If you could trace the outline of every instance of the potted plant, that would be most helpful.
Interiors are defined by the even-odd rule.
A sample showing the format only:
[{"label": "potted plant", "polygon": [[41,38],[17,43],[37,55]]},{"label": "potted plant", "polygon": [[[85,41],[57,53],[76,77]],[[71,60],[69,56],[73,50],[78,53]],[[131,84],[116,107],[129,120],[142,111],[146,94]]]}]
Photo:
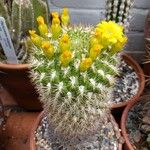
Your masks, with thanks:
[{"label": "potted plant", "polygon": [[43,104],[44,111],[38,118],[33,128],[31,135],[31,150],[40,149],[88,149],[94,150],[95,149],[121,149],[119,128],[110,114],[108,101],[112,98],[112,92],[116,75],[119,74],[120,54],[118,54],[123,47],[127,40],[127,38],[123,32],[123,27],[112,21],[103,21],[94,27],[78,26],[67,26],[70,22],[70,18],[68,14],[68,9],[64,7],[61,17],[61,27],[59,17],[55,12],[53,15],[52,24],[48,30],[48,25],[44,22],[43,17],[39,16],[38,18],[40,35],[33,30],[29,31],[33,43],[32,54],[29,61],[32,66],[30,74],[31,79],[40,95],[40,99]]},{"label": "potted plant", "polygon": [[[119,74],[121,75],[117,76],[117,80],[114,89],[114,95],[112,99],[110,101],[112,105],[112,107],[115,111],[117,110],[113,108],[119,108],[119,109],[125,106],[131,101],[138,99],[142,92],[144,88],[145,81],[144,76],[144,74],[141,68],[135,60],[130,56],[126,54],[123,54],[123,59],[121,64],[119,68],[121,73]],[[133,9],[134,0],[129,1],[119,0],[120,1],[114,0],[107,0],[106,3],[106,20],[112,20],[124,26],[126,34],[128,32],[129,24],[130,26],[131,13],[132,7]]]},{"label": "potted plant", "polygon": [[30,65],[26,61],[30,52],[30,44],[27,37],[28,31],[31,28],[37,28],[37,25],[36,20],[37,16],[42,15],[44,16],[46,21],[48,22],[48,9],[45,1],[39,0],[9,0],[11,1],[4,0],[0,0],[0,14],[5,18],[7,26],[8,26],[11,37],[15,50],[16,55],[18,59],[19,64],[11,64],[7,63],[7,60],[1,47],[0,48],[0,69],[1,83],[3,87],[7,89],[9,93],[13,96],[20,106],[22,106],[27,109],[37,109],[41,108],[41,105],[37,99],[38,95],[35,90],[28,77],[28,73],[30,69]]},{"label": "potted plant", "polygon": [[121,120],[121,126],[122,134],[125,140],[125,149],[130,150],[138,149],[142,150],[143,149],[147,150],[150,149],[150,112],[149,114],[150,108],[150,95],[144,95],[138,100],[140,101],[135,101],[128,104],[123,113]]}]

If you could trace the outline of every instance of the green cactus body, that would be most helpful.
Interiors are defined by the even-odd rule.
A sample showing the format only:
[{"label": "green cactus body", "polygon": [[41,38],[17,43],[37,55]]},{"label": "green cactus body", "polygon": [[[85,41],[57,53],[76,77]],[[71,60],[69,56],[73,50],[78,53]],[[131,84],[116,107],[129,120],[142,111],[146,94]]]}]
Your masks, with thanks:
[{"label": "green cactus body", "polygon": [[88,27],[81,27],[73,27],[65,28],[62,32],[68,34],[71,40],[71,50],[73,53],[73,59],[70,63],[68,67],[63,68],[59,61],[60,57],[59,40],[54,40],[50,38],[50,42],[54,45],[55,52],[54,57],[56,59],[48,59],[40,49],[36,47],[33,48],[33,56],[30,58],[32,66],[31,76],[32,80],[35,84],[37,89],[40,93],[41,101],[44,105],[44,108],[49,118],[49,122],[53,124],[58,132],[71,137],[77,137],[84,134],[89,133],[95,128],[96,129],[97,120],[101,121],[104,116],[103,116],[108,109],[108,101],[111,97],[112,88],[115,81],[115,77],[118,73],[118,64],[120,60],[119,56],[115,54],[113,55],[103,51],[95,61],[89,70],[85,72],[81,72],[79,68],[80,63],[81,59],[88,57],[89,53],[88,49],[90,48],[90,38],[94,28]]},{"label": "green cactus body", "polygon": [[18,49],[20,44],[20,40],[22,39],[24,35],[26,35],[28,31],[30,28],[31,26],[33,29],[34,22],[34,18],[33,9],[32,2],[31,4],[30,0],[25,0],[27,1],[21,0],[14,0],[12,4],[12,24],[13,34],[12,36],[14,43],[16,51]]},{"label": "green cactus body", "polygon": [[4,0],[0,0],[0,16],[3,16],[5,18],[6,22],[7,25],[10,30],[11,21],[10,23],[10,17],[8,13],[8,9],[6,3],[5,5]]},{"label": "green cactus body", "polygon": [[126,33],[128,31],[130,19],[131,19],[131,9],[134,3],[134,0],[107,0],[106,5],[106,20],[112,20],[122,25],[124,25]]}]

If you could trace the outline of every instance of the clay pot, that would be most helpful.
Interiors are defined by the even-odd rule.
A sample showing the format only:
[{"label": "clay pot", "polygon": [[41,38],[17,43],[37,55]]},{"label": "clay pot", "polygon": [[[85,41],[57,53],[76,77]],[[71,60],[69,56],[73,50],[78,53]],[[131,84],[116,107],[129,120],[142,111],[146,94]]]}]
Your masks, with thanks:
[{"label": "clay pot", "polygon": [[1,98],[0,100],[0,133],[1,133],[4,121],[5,116],[4,118],[4,116],[3,105],[1,101]]},{"label": "clay pot", "polygon": [[[150,40],[150,9],[149,11],[145,21],[145,26],[144,31],[145,37],[145,43],[146,47],[145,45],[146,51],[149,51],[150,53],[150,41],[149,43],[146,39],[149,38]],[[145,65],[144,63],[144,71],[146,75],[150,76],[150,63],[146,63]],[[150,57],[149,55],[149,59],[150,61]],[[149,50],[148,48],[149,46]],[[147,57],[147,54],[146,55]]]},{"label": "clay pot", "polygon": [[128,137],[128,135],[126,127],[126,123],[129,111],[133,108],[131,107],[135,107],[133,106],[137,104],[136,103],[141,100],[142,102],[142,99],[149,99],[150,97],[149,95],[144,95],[146,96],[142,96],[142,97],[138,99],[138,101],[131,101],[127,106],[123,112],[121,119],[121,131],[123,136],[125,140],[125,142],[124,149],[127,150],[134,150],[134,149]]},{"label": "clay pot", "polygon": [[122,56],[124,61],[130,66],[134,69],[138,76],[140,85],[139,84],[139,88],[136,95],[132,97],[128,100],[126,100],[123,102],[116,104],[112,104],[111,108],[114,109],[118,108],[117,109],[124,107],[129,103],[132,101],[134,101],[138,100],[144,89],[145,85],[145,79],[143,70],[141,68],[137,62],[128,54],[123,53]]},{"label": "clay pot", "polygon": [[[45,116],[44,111],[42,111],[37,118],[33,126],[30,137],[30,150],[36,150],[35,136],[35,132],[37,129],[43,117]],[[119,128],[118,125],[112,115],[113,122],[117,124],[114,126],[118,127],[119,130]],[[122,144],[119,144],[118,149],[118,150],[122,150]],[[121,136],[120,132],[118,132],[118,135]]]},{"label": "clay pot", "polygon": [[4,127],[2,134],[0,136],[0,149],[15,150],[30,150],[29,141],[30,143],[30,133],[33,125],[39,113],[32,112],[10,112],[8,116],[5,124]]},{"label": "clay pot", "polygon": [[0,82],[2,85],[9,93],[15,100],[18,104],[20,106],[28,110],[40,110],[42,109],[41,104],[38,99],[38,95],[33,85],[32,85],[28,76],[29,76],[29,72],[30,66],[29,64],[20,64],[16,65],[10,64],[0,64]]}]

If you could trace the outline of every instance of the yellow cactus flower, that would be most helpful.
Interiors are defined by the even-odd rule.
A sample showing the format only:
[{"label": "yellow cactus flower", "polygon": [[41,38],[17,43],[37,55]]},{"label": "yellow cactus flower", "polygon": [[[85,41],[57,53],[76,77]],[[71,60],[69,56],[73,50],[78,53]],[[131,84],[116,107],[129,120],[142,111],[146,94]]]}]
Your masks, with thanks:
[{"label": "yellow cactus flower", "polygon": [[62,35],[62,36],[59,43],[60,48],[61,52],[65,51],[67,48],[69,50],[71,46],[71,42],[68,34],[66,34]]},{"label": "yellow cactus flower", "polygon": [[112,21],[107,21],[109,22],[105,21],[102,21],[102,23],[98,24],[97,27],[101,33],[101,41],[104,47],[106,47],[111,46],[115,44],[121,39],[124,34],[123,33],[123,26],[119,25],[116,23]]},{"label": "yellow cactus flower", "polygon": [[72,52],[68,50],[64,51],[60,56],[60,60],[61,64],[63,67],[67,67],[71,61],[72,59]]},{"label": "yellow cactus flower", "polygon": [[101,30],[98,28],[95,29],[94,37],[98,39],[99,41],[101,39],[102,33],[101,35]]},{"label": "yellow cactus flower", "polygon": [[127,37],[121,37],[123,38],[119,40],[121,41],[119,41],[114,45],[112,46],[111,51],[112,53],[116,53],[122,50],[127,41]]},{"label": "yellow cactus flower", "polygon": [[29,32],[31,40],[35,46],[40,47],[41,47],[42,39],[39,35],[36,34],[36,31],[32,30],[29,30]]},{"label": "yellow cactus flower", "polygon": [[49,59],[53,57],[52,56],[54,55],[54,46],[52,45],[51,44],[49,41],[43,41],[42,44],[42,48],[45,55],[45,56],[49,58]]},{"label": "yellow cactus flower", "polygon": [[55,39],[57,39],[60,35],[62,33],[62,29],[60,25],[60,21],[59,18],[54,18],[52,21],[51,29],[52,37]]},{"label": "yellow cactus flower", "polygon": [[90,68],[93,62],[91,58],[85,58],[85,59],[81,61],[80,66],[80,71],[84,72]]},{"label": "yellow cactus flower", "polygon": [[38,25],[39,23],[38,29],[41,35],[44,36],[46,36],[44,35],[48,33],[48,28],[44,21],[44,18],[41,16],[40,15],[37,19]]},{"label": "yellow cactus flower", "polygon": [[70,19],[69,12],[68,8],[64,8],[62,11],[61,18],[62,25],[67,26],[68,26],[69,22],[70,24]]},{"label": "yellow cactus flower", "polygon": [[59,18],[59,16],[58,12],[52,12],[51,14],[52,18]]},{"label": "yellow cactus flower", "polygon": [[93,46],[90,50],[90,56],[89,57],[93,60],[95,60],[100,53],[102,48],[103,48],[103,46],[99,44],[97,44]]}]

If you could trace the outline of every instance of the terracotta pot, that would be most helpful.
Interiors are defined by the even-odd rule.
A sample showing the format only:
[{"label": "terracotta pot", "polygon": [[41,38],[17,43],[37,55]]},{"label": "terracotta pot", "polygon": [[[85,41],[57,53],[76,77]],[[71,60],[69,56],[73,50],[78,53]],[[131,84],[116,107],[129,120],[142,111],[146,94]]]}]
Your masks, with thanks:
[{"label": "terracotta pot", "polygon": [[124,107],[129,103],[132,101],[134,101],[138,100],[144,89],[145,85],[145,80],[144,73],[140,66],[139,65],[130,55],[123,53],[122,56],[124,61],[130,66],[134,69],[138,76],[140,85],[139,84],[139,88],[136,95],[127,100],[126,100],[123,102],[116,104],[112,104],[111,108],[114,109]]},{"label": "terracotta pot", "polygon": [[134,105],[136,105],[137,102],[141,100],[143,99],[147,99],[148,97],[148,100],[150,96],[149,95],[147,96],[142,96],[142,97],[138,99],[138,101],[131,101],[127,106],[123,112],[121,119],[121,131],[123,136],[125,140],[125,145],[124,146],[125,150],[134,150],[134,149],[131,143],[130,144],[130,140],[129,140],[127,131],[126,126],[126,122],[128,115],[129,111],[131,110]]},{"label": "terracotta pot", "polygon": [[[145,26],[144,30],[145,38],[145,43],[146,47],[145,45],[146,51],[150,51],[150,42],[148,43],[146,39],[149,38],[150,38],[150,9],[149,11],[145,21]],[[150,63],[146,63],[145,65],[144,63],[144,71],[146,75],[150,76]],[[148,48],[149,46],[149,50]],[[146,55],[147,57],[147,54]]]},{"label": "terracotta pot", "polygon": [[[37,129],[43,117],[44,115],[45,117],[44,111],[42,111],[37,118],[37,119],[34,124],[30,135],[30,150],[36,150],[35,136],[35,132]],[[122,144],[119,144],[118,150],[122,150]],[[112,115],[112,117],[113,121],[117,124],[115,126],[119,128],[118,125],[113,117]],[[118,132],[118,133],[121,137],[120,132]]]},{"label": "terracotta pot", "polygon": [[1,98],[0,100],[0,133],[1,133],[4,121],[5,116],[4,118],[4,116],[3,105],[1,101]]},{"label": "terracotta pot", "polygon": [[15,150],[30,150],[30,144],[29,146],[30,138],[30,133],[33,125],[39,113],[32,112],[10,112],[7,118],[6,122],[4,126],[4,129],[1,135],[0,136],[0,149]]},{"label": "terracotta pot", "polygon": [[38,95],[33,85],[32,85],[28,76],[29,76],[29,71],[30,65],[28,64],[20,64],[16,65],[8,64],[0,64],[0,78],[1,78],[0,82],[5,89],[7,90],[20,106],[28,110],[40,110],[42,109],[41,104],[38,99]]}]

